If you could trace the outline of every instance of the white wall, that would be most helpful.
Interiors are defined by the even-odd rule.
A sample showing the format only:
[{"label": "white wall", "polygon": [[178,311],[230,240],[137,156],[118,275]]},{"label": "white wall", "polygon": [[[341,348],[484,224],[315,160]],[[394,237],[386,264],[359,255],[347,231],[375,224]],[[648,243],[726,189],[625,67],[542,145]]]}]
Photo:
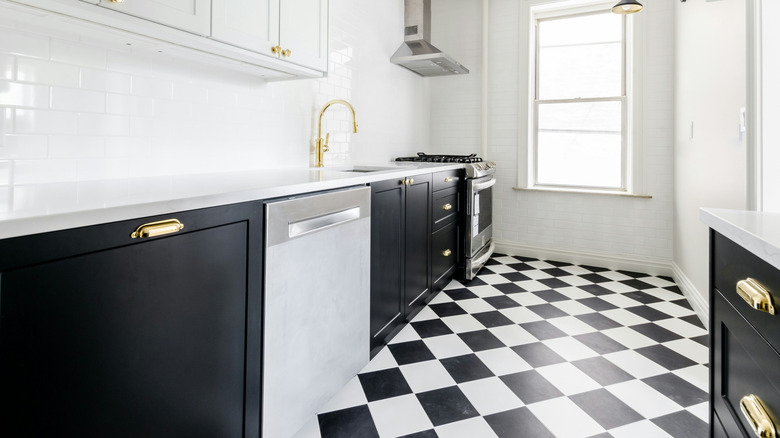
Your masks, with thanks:
[{"label": "white wall", "polygon": [[780,212],[780,157],[780,112],[780,83],[777,79],[780,75],[780,20],[780,2],[773,0],[763,0],[762,4],[763,74],[763,152],[763,185],[762,189],[763,201],[763,210],[767,211]]},{"label": "white wall", "polygon": [[316,134],[316,116],[323,103],[332,98],[347,98],[357,109],[360,134],[350,134],[349,112],[336,105],[329,110],[325,128],[331,132],[331,151],[325,154],[326,165],[385,160],[420,149],[428,138],[429,107],[425,80],[388,61],[403,39],[403,0],[368,2],[357,0],[335,0],[330,2],[330,73],[328,78],[266,83],[251,74],[230,71],[213,59],[204,62],[174,58],[168,54],[140,50],[116,38],[103,38],[102,34],[75,24],[43,22],[0,8],[0,186],[7,190],[33,183],[312,165],[312,140]]},{"label": "white wall", "polygon": [[[746,209],[746,163],[745,142],[739,139],[738,125],[740,121],[739,110],[746,102],[746,72],[745,63],[746,31],[745,2],[737,0],[706,2],[702,0],[691,0],[684,3],[676,3],[675,107],[675,182],[676,186],[674,219],[675,231],[674,260],[680,271],[706,303],[708,294],[708,229],[699,219],[699,208],[707,207]],[[693,121],[694,137],[690,139],[690,125]]]},{"label": "white wall", "polygon": [[[653,199],[641,199],[601,195],[526,192],[513,190],[517,180],[518,144],[523,125],[518,116],[519,84],[528,79],[518,72],[519,32],[526,30],[519,25],[519,2],[515,0],[491,0],[489,16],[489,86],[488,158],[498,163],[495,197],[494,234],[504,251],[540,253],[540,249],[557,255],[590,253],[598,257],[647,262],[645,271],[651,272],[672,259],[673,145],[673,24],[674,0],[656,0],[645,2],[644,17],[647,21],[644,123],[646,191]],[[481,56],[480,0],[433,0],[433,43],[443,49],[452,47],[453,56],[472,71],[468,76],[442,78],[430,84],[432,112],[431,143],[435,153],[479,153]],[[458,32],[442,31],[443,23],[459,23],[470,16],[475,28],[456,25]]]}]

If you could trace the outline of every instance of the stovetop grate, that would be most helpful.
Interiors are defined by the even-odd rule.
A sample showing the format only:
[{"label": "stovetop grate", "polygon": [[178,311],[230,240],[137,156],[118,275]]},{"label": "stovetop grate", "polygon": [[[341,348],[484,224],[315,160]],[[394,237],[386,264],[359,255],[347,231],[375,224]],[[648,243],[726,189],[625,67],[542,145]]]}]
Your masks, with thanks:
[{"label": "stovetop grate", "polygon": [[399,157],[394,161],[419,162],[428,162],[451,163],[474,163],[483,162],[482,158],[476,156],[476,154],[464,155],[444,155],[444,154],[428,155],[418,151],[417,156],[409,157]]}]

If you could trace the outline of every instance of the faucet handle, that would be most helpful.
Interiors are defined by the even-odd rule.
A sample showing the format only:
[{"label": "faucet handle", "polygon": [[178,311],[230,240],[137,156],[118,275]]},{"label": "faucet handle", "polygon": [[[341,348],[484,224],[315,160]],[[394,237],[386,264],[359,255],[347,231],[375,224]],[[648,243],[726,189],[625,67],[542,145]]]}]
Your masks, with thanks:
[{"label": "faucet handle", "polygon": [[323,152],[325,152],[329,151],[328,140],[329,142],[329,133],[326,133],[326,135],[323,146],[322,147]]}]

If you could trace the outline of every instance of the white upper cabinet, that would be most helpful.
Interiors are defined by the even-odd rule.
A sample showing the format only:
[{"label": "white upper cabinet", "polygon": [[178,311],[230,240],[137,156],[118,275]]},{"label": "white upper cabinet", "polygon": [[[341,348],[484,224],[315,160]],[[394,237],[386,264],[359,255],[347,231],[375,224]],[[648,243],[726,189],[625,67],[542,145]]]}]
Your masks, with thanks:
[{"label": "white upper cabinet", "polygon": [[172,27],[201,35],[208,36],[210,32],[211,0],[99,0],[98,6],[107,8]]},{"label": "white upper cabinet", "polygon": [[213,0],[212,38],[239,47],[322,72],[327,72],[328,18],[328,0]]}]

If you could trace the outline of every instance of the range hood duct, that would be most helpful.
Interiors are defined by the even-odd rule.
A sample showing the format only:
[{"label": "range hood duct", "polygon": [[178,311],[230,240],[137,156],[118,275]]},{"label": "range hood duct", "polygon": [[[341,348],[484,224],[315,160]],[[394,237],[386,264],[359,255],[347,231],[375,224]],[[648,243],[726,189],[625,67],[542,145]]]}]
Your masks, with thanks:
[{"label": "range hood duct", "polygon": [[404,42],[391,57],[391,62],[404,67],[424,77],[463,74],[468,74],[469,70],[449,56],[438,49],[430,43],[430,33],[431,13],[430,0],[405,0],[405,8],[404,17],[405,31]]}]

